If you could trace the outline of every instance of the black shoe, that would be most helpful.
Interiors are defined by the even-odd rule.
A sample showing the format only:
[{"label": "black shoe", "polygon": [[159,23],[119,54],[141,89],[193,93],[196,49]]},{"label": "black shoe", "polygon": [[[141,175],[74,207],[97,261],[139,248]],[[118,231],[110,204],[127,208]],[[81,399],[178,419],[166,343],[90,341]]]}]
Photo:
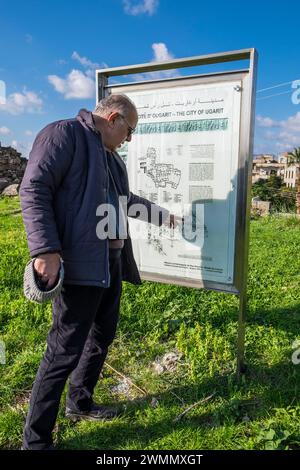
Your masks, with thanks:
[{"label": "black shoe", "polygon": [[82,419],[97,421],[110,420],[116,417],[120,414],[120,410],[116,408],[109,407],[93,403],[90,410],[88,411],[73,410],[73,409],[66,407],[65,416],[69,419],[75,422]]}]

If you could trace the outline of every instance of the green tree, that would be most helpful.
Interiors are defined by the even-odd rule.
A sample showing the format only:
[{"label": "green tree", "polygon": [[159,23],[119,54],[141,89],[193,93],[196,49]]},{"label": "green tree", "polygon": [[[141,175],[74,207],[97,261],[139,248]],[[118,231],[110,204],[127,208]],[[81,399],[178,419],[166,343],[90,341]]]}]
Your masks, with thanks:
[{"label": "green tree", "polygon": [[[300,147],[296,148],[294,148],[294,151],[288,153],[288,157],[287,164],[288,166],[293,165],[295,165],[299,167],[300,163]],[[297,188],[296,199],[296,210],[297,214],[300,214],[300,179],[298,174]]]},{"label": "green tree", "polygon": [[271,204],[272,210],[281,211],[295,211],[295,198],[293,194],[295,189],[291,188],[287,188],[282,185],[282,179],[275,175],[271,175],[268,180],[261,179],[256,182],[252,187],[252,196],[258,196],[261,200],[265,201],[269,201]]},{"label": "green tree", "polygon": [[282,186],[282,179],[281,177],[276,175],[277,174],[271,174],[269,179],[268,179],[266,183],[267,187],[271,189],[275,189],[280,190]]}]

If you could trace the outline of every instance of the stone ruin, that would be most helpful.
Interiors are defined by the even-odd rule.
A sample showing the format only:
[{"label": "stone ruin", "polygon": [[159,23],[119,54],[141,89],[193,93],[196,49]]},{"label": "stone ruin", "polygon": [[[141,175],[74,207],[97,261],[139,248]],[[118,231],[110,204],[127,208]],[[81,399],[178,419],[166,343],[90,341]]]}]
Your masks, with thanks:
[{"label": "stone ruin", "polygon": [[21,157],[21,154],[11,147],[2,147],[0,142],[0,194],[5,195],[17,195],[18,193],[19,186],[22,180],[28,160],[25,158]]}]

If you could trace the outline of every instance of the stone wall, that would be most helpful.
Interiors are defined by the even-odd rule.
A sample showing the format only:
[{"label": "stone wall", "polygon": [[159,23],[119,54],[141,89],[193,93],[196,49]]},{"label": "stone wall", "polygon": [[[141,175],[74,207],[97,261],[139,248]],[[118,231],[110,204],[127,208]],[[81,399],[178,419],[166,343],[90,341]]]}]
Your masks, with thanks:
[{"label": "stone wall", "polygon": [[12,184],[20,184],[23,177],[28,160],[25,158],[21,157],[21,154],[17,152],[14,148],[10,147],[2,147],[0,144],[0,193],[8,186]]},{"label": "stone wall", "polygon": [[256,200],[252,200],[252,205],[251,209],[252,215],[257,214],[255,215],[260,215],[264,216],[265,215],[269,215],[271,203],[268,201]]}]

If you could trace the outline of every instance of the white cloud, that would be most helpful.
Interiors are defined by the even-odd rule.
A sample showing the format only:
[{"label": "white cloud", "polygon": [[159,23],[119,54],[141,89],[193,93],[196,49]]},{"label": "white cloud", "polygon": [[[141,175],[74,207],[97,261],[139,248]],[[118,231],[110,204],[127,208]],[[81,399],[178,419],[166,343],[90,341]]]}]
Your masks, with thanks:
[{"label": "white cloud", "polygon": [[32,136],[33,134],[34,133],[30,130],[27,130],[23,133],[27,136]]},{"label": "white cloud", "polygon": [[0,134],[2,135],[6,135],[10,133],[11,132],[10,129],[5,126],[1,126],[3,127],[0,127]]},{"label": "white cloud", "polygon": [[75,50],[71,56],[73,60],[76,60],[86,69],[85,74],[89,77],[93,78],[94,80],[95,74],[95,70],[97,69],[101,69],[106,68],[109,66],[107,64],[103,62],[101,63],[97,63],[93,62],[87,58],[85,57],[80,56]]},{"label": "white cloud", "polygon": [[165,61],[173,59],[173,54],[169,52],[165,43],[154,43],[153,42],[152,47],[154,54],[153,62],[154,61]]},{"label": "white cloud", "polygon": [[[135,81],[150,80],[180,77],[180,72],[174,68],[169,70],[163,70],[154,72],[150,72],[143,74],[136,74],[132,76]],[[174,58],[173,54],[169,51],[165,43],[152,43],[153,56],[151,62],[161,62],[171,60]]]},{"label": "white cloud", "polygon": [[64,95],[64,99],[83,99],[92,98],[95,94],[95,85],[94,80],[86,75],[86,74],[79,70],[73,69],[65,78],[61,78],[56,75],[49,75],[48,78],[49,83],[53,85],[56,91]]},{"label": "white cloud", "polygon": [[43,102],[41,98],[33,91],[29,91],[24,88],[23,93],[13,93],[8,96],[6,100],[6,103],[0,104],[0,110],[6,111],[13,115],[17,115],[25,113],[40,113],[42,110]]},{"label": "white cloud", "polygon": [[19,144],[20,151],[22,155],[22,157],[28,158],[29,154],[31,151],[33,143],[33,141],[29,141],[24,143]]},{"label": "white cloud", "polygon": [[281,131],[276,137],[276,144],[275,142],[276,148],[277,148],[281,151],[291,150],[292,148],[300,146],[300,138],[299,134],[294,134],[293,132],[287,131]]},{"label": "white cloud", "polygon": [[0,105],[4,105],[6,102],[6,85],[4,81],[2,80],[0,80]]},{"label": "white cloud", "polygon": [[288,131],[300,133],[300,112],[298,112],[293,116],[289,117],[286,121],[282,121],[282,126],[283,128],[288,130]]},{"label": "white cloud", "polygon": [[144,0],[137,2],[135,2],[131,0],[123,0],[123,4],[125,13],[131,15],[136,16],[142,14],[147,14],[151,16],[155,13],[158,7],[159,1],[157,0]]},{"label": "white cloud", "polygon": [[49,83],[53,85],[56,91],[64,95],[64,99],[84,99],[93,98],[95,94],[95,69],[107,67],[107,64],[103,63],[99,64],[92,61],[86,57],[80,56],[75,50],[72,54],[72,59],[78,61],[82,67],[86,68],[85,72],[74,68],[64,79],[56,75],[49,75],[48,78]]},{"label": "white cloud", "polygon": [[295,115],[291,116],[285,120],[276,121],[268,117],[257,116],[258,127],[273,129],[264,133],[263,138],[270,140],[272,145],[275,145],[275,148],[279,151],[285,151],[300,146],[300,112],[297,112]]},{"label": "white cloud", "polygon": [[265,128],[277,127],[278,125],[278,123],[272,119],[268,117],[263,117],[259,115],[256,118],[257,124],[258,122],[259,127],[267,127]]},{"label": "white cloud", "polygon": [[10,146],[14,148],[20,153],[22,157],[28,158],[30,152],[32,148],[33,143],[32,141],[28,142],[21,142],[18,140],[13,140],[7,144]]},{"label": "white cloud", "polygon": [[100,65],[97,63],[92,62],[92,61],[85,57],[81,57],[75,50],[71,56],[73,60],[77,60],[83,67],[93,69],[100,68]]},{"label": "white cloud", "polygon": [[264,132],[264,137],[267,139],[274,140],[272,139],[276,138],[276,133],[272,131],[268,130],[269,131]]}]

